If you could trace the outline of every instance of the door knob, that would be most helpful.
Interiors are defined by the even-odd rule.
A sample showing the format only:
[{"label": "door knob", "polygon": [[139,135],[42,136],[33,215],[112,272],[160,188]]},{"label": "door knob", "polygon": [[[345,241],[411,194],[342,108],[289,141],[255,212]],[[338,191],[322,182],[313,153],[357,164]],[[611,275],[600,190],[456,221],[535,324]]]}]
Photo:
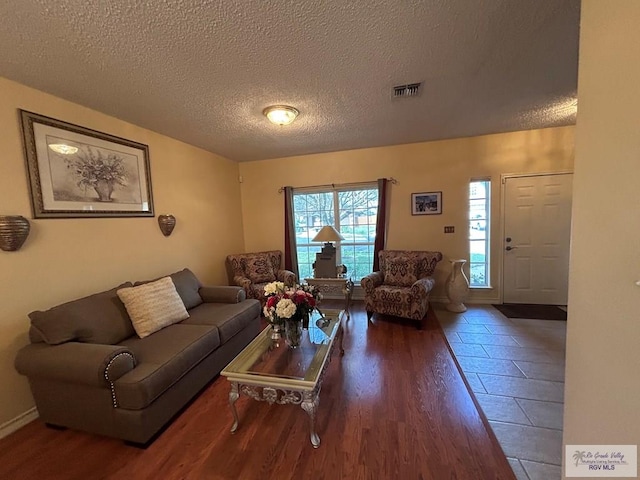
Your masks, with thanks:
[{"label": "door knob", "polygon": [[508,246],[504,249],[506,249],[506,251],[510,251],[517,248],[518,247]]},{"label": "door knob", "polygon": [[510,237],[506,237],[506,242],[511,242],[512,240],[512,238]]}]

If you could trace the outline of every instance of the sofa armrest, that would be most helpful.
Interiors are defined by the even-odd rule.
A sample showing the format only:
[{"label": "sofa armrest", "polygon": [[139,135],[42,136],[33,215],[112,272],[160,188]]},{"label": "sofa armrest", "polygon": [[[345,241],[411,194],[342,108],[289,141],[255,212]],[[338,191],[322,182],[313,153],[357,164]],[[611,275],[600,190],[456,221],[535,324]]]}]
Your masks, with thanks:
[{"label": "sofa armrest", "polygon": [[412,293],[415,295],[422,291],[428,294],[433,288],[435,284],[435,280],[431,277],[425,277],[417,280],[412,286]]},{"label": "sofa armrest", "polygon": [[383,284],[384,277],[383,273],[378,271],[379,272],[373,272],[362,278],[360,283],[362,288],[364,289],[366,294],[368,295],[372,294],[375,288]]},{"label": "sofa armrest", "polygon": [[294,272],[287,270],[282,269],[277,271],[276,276],[276,280],[283,282],[287,286],[293,286],[296,284],[297,278]]},{"label": "sofa armrest", "polygon": [[15,360],[15,368],[19,373],[31,378],[41,378],[79,384],[101,387],[107,386],[135,367],[136,361],[134,355],[128,348],[116,345],[107,345],[71,342],[53,346],[41,343],[28,345],[22,348],[18,353]]},{"label": "sofa armrest", "polygon": [[199,293],[203,301],[207,303],[240,303],[246,299],[246,295],[245,291],[242,287],[230,286],[204,286],[199,289]]}]

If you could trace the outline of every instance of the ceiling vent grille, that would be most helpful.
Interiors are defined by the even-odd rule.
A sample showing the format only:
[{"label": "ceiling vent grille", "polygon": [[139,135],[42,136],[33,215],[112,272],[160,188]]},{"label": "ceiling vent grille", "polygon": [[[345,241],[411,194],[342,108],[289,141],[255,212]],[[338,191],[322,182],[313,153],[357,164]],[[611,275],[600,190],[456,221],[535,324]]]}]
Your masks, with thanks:
[{"label": "ceiling vent grille", "polygon": [[413,83],[411,84],[401,85],[393,87],[393,98],[413,97],[419,95],[421,91],[420,86],[421,88],[421,83]]}]

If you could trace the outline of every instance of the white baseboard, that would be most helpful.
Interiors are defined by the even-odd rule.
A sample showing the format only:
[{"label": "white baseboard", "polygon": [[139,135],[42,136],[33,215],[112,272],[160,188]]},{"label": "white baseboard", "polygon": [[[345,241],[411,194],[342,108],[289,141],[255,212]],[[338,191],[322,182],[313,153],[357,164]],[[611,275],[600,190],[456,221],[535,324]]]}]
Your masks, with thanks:
[{"label": "white baseboard", "polygon": [[449,304],[449,301],[447,297],[438,296],[430,295],[429,298],[429,302],[430,304],[435,303]]},{"label": "white baseboard", "polygon": [[490,298],[471,298],[466,301],[467,304],[487,305],[496,304],[502,303],[498,300],[500,299]]},{"label": "white baseboard", "polygon": [[[494,298],[482,297],[470,295],[465,303],[470,304],[484,305],[489,304],[497,304],[501,303],[498,298]],[[351,300],[360,301],[364,300],[364,291],[360,288],[355,288]],[[442,303],[446,304],[450,302],[446,296],[436,296],[432,295],[429,298],[429,302]],[[334,300],[343,300],[345,296],[337,295],[324,295],[324,298]]]},{"label": "white baseboard", "polygon": [[[465,302],[465,304],[470,305],[479,305],[496,304],[500,303],[499,300],[490,298],[479,298],[468,298]],[[429,296],[429,302],[448,304],[450,302],[446,296]]]},{"label": "white baseboard", "polygon": [[38,418],[39,414],[36,407],[32,407],[32,408],[12,419],[0,425],[0,439],[5,437],[16,431],[27,424],[34,420]]}]

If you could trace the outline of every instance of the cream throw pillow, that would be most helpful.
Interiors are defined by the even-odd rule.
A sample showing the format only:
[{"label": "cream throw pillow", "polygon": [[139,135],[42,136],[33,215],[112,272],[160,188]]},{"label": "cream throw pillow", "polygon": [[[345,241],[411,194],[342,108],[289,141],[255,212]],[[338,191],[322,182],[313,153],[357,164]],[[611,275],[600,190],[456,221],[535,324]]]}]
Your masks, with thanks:
[{"label": "cream throw pillow", "polygon": [[190,317],[170,277],[165,277],[156,281],[133,287],[118,289],[117,294],[124,304],[131,320],[134,328],[139,337],[143,338],[165,327]]}]

